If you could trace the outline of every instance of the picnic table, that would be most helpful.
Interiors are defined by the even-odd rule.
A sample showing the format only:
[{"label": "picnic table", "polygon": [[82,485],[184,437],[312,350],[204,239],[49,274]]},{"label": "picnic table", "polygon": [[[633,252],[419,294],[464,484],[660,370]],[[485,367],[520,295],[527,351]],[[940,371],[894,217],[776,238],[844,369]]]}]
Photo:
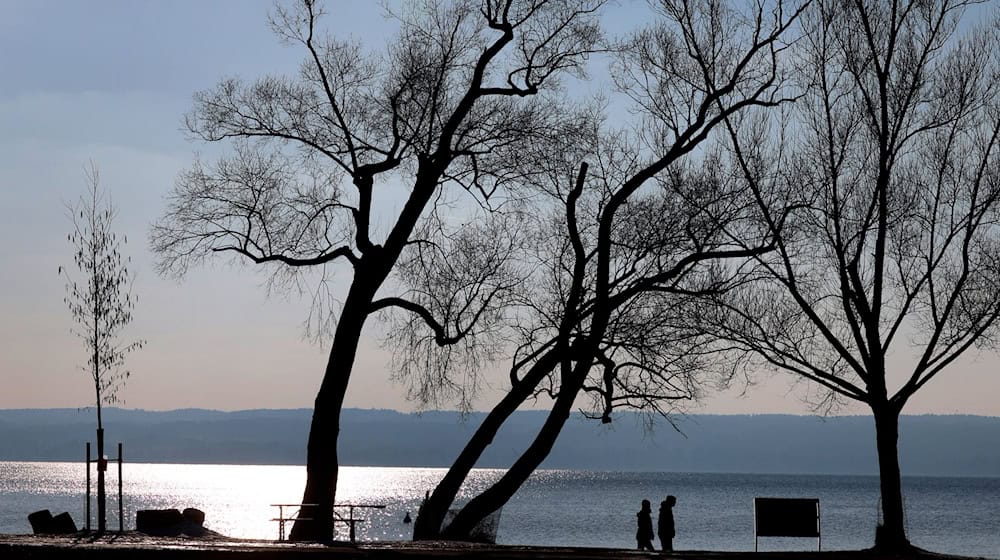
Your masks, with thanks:
[{"label": "picnic table", "polygon": [[[346,504],[334,504],[333,523],[345,523],[349,528],[349,539],[351,543],[356,543],[356,527],[358,523],[365,523],[367,519],[355,517],[355,508],[384,509],[388,506],[384,504],[360,504],[348,503]],[[279,512],[278,517],[270,519],[279,523],[279,541],[284,541],[286,537],[285,527],[287,522],[298,520],[311,521],[313,518],[300,517],[301,509],[305,507],[317,507],[319,504],[271,504],[271,506],[279,508]],[[297,508],[295,512],[287,516],[283,513],[285,508]],[[347,508],[348,511],[346,516],[337,513],[337,508]]]}]

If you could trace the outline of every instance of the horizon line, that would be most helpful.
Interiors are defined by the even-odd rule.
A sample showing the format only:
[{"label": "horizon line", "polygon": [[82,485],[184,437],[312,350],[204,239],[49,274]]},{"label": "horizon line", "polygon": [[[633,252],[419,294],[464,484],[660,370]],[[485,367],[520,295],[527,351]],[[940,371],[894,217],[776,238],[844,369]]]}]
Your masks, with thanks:
[{"label": "horizon line", "polygon": [[[686,417],[786,417],[828,419],[847,418],[871,418],[871,413],[822,414],[773,412],[745,413],[693,412],[671,415],[672,418],[682,419]],[[118,406],[103,406],[102,411],[115,410],[129,412],[158,413],[167,413],[188,411],[211,412],[225,414],[252,412],[295,412],[302,411],[313,412],[312,408],[307,407],[285,408],[263,408],[223,409],[196,407],[184,407],[167,409],[130,408]],[[454,409],[404,410],[385,408],[344,407],[342,411],[389,412],[405,415],[419,416],[425,414],[442,413],[468,416],[489,413],[489,410],[476,410],[465,412]],[[0,408],[0,413],[9,412],[76,411],[81,412],[93,409],[95,405],[67,407]],[[1000,419],[1000,415],[990,415],[958,412],[942,413],[922,413],[908,414],[904,412],[899,417],[970,417]],[[527,409],[515,411],[519,413],[547,414],[548,409]],[[641,411],[627,410],[619,413],[635,415]],[[583,411],[575,410],[572,415],[581,415]]]}]

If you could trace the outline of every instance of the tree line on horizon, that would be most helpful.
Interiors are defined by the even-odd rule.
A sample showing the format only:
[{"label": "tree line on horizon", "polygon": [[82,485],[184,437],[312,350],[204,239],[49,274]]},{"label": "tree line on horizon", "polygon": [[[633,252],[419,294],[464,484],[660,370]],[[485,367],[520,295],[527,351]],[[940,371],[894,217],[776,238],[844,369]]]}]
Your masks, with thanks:
[{"label": "tree line on horizon", "polygon": [[[899,416],[908,400],[964,352],[995,343],[1000,302],[1000,166],[995,149],[1000,127],[1000,26],[968,21],[972,0],[776,0],[749,3],[724,0],[658,0],[650,3],[655,17],[624,37],[609,37],[600,26],[607,11],[626,9],[600,0],[460,0],[406,3],[393,13],[399,33],[382,47],[330,36],[322,30],[323,5],[315,0],[275,5],[269,23],[280,40],[303,50],[304,62],[295,74],[248,80],[229,78],[196,95],[184,126],[197,139],[228,144],[229,152],[213,161],[196,160],[179,178],[150,237],[161,273],[178,275],[213,258],[232,258],[266,267],[275,286],[312,290],[311,333],[331,344],[307,442],[305,506],[290,535],[297,540],[331,540],[339,461],[340,415],[364,330],[372,317],[383,323],[396,377],[424,407],[447,401],[468,406],[486,365],[506,364],[507,385],[422,507],[414,528],[414,539],[466,538],[478,523],[504,505],[545,459],[576,406],[604,424],[623,408],[666,419],[713,387],[744,380],[766,367],[807,383],[815,410],[827,413],[848,400],[867,404],[874,420],[882,499],[875,546],[889,552],[908,549],[897,447]],[[445,519],[463,482],[513,412],[528,401],[549,403],[545,420],[502,476]],[[609,92],[589,95],[594,73],[606,73]],[[903,369],[887,367],[888,356],[914,352]],[[350,280],[341,291],[331,281],[342,276]]]},{"label": "tree line on horizon", "polygon": [[[640,412],[617,412],[612,430],[595,430],[594,422],[575,411],[540,468],[597,471],[659,471],[681,473],[713,472],[722,473],[839,475],[876,475],[873,422],[867,416],[729,415],[690,414],[676,420],[684,435],[668,430],[645,433]],[[311,409],[227,413],[191,410],[153,413],[104,407],[104,421],[120,441],[129,442],[128,456],[131,462],[303,466]],[[343,466],[446,468],[486,413],[473,412],[464,417],[458,411],[413,413],[345,408],[341,418],[342,433],[338,442]],[[1000,440],[999,417],[901,415],[899,456],[905,486],[909,491],[913,477],[1000,477],[1000,450],[980,443]],[[82,410],[37,409],[28,411],[0,411],[0,461],[77,461],[79,441],[92,431]],[[506,468],[544,420],[545,410],[522,410],[511,416],[478,463],[476,468]]]}]

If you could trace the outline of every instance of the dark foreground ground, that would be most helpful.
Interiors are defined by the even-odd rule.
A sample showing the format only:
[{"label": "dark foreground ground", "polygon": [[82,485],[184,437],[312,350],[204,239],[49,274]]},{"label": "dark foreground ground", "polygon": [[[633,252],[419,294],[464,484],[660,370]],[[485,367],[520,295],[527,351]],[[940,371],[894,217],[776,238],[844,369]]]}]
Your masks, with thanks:
[{"label": "dark foreground ground", "polygon": [[492,545],[479,545],[449,542],[387,542],[377,543],[294,544],[221,538],[194,539],[152,537],[137,533],[127,533],[122,535],[111,535],[97,539],[93,536],[39,537],[28,535],[0,535],[0,560],[105,560],[144,559],[159,560],[230,560],[243,559],[266,560],[278,559],[301,560],[340,559],[361,560],[449,558],[468,558],[484,560],[515,560],[536,559],[559,560],[602,560],[656,558],[683,560],[967,560],[963,557],[943,555],[921,551],[903,555],[887,555],[864,551],[786,552],[728,552],[682,551],[663,554],[618,549]]}]

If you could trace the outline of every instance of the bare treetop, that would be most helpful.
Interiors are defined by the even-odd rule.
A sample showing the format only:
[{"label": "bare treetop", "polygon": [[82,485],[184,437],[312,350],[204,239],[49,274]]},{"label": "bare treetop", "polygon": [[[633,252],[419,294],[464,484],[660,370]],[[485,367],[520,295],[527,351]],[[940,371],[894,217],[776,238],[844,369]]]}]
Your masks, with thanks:
[{"label": "bare treetop", "polygon": [[[882,387],[900,408],[912,394],[974,343],[991,342],[999,307],[995,298],[999,284],[995,215],[1000,193],[995,177],[998,109],[995,29],[982,28],[960,37],[953,34],[966,2],[908,3],[894,15],[877,3],[866,10],[828,9],[811,12],[811,32],[802,57],[815,67],[808,92],[799,104],[803,137],[794,158],[817,163],[792,180],[818,195],[808,211],[796,212],[777,260],[770,264],[772,275],[788,288],[791,297],[758,304],[784,310],[784,320],[800,325],[798,334],[777,336],[764,326],[745,329],[768,341],[769,353],[783,367],[792,367],[833,391],[831,395],[869,402],[873,368],[902,335],[920,350],[911,374],[897,389]],[[761,148],[752,148],[745,156],[750,166],[766,160]],[[750,310],[753,300],[740,305]]]},{"label": "bare treetop", "polygon": [[600,36],[595,13],[603,1],[507,2],[429,2],[408,6],[402,14],[399,38],[384,54],[374,56],[355,44],[320,36],[315,24],[322,13],[313,2],[303,2],[294,9],[279,7],[272,18],[275,31],[286,40],[302,44],[308,55],[297,77],[265,77],[250,84],[238,79],[225,79],[214,89],[198,93],[185,123],[192,134],[207,141],[237,140],[235,153],[212,166],[198,162],[180,178],[168,212],[173,223],[162,222],[154,229],[154,249],[161,255],[160,270],[179,273],[214,252],[232,252],[259,263],[274,261],[293,266],[324,264],[342,258],[354,264],[361,253],[387,241],[392,231],[376,232],[372,207],[373,189],[385,188],[416,172],[422,161],[435,171],[435,184],[446,183],[473,192],[483,204],[533,171],[533,163],[546,154],[543,146],[580,129],[586,116],[566,109],[562,100],[533,94],[558,87],[558,73],[579,72]]},{"label": "bare treetop", "polygon": [[[494,246],[470,244],[480,224],[503,221],[502,213],[516,212],[522,184],[529,183],[547,157],[587,130],[591,114],[568,104],[558,93],[561,75],[581,75],[589,54],[599,48],[598,11],[604,0],[499,0],[408,3],[397,15],[400,32],[384,52],[325,36],[317,24],[323,14],[318,1],[302,0],[291,7],[278,5],[270,23],[281,39],[303,50],[306,58],[296,76],[265,77],[252,82],[227,78],[213,89],[196,94],[194,108],[184,121],[195,139],[232,142],[233,152],[213,164],[196,163],[179,178],[164,218],[153,228],[153,249],[159,254],[161,271],[182,274],[190,266],[219,253],[258,264],[270,264],[274,280],[297,279],[302,270],[320,269],[321,283],[327,279],[327,266],[341,261],[353,279],[336,317],[330,358],[317,400],[309,446],[309,477],[303,503],[319,503],[314,523],[297,523],[292,537],[331,538],[332,497],[336,487],[336,427],[362,330],[369,315],[390,308],[404,309],[434,327],[434,343],[457,349],[492,329],[496,297],[509,283],[503,277],[482,286],[467,283],[479,275],[505,272],[510,243],[500,236]],[[398,287],[389,281],[398,265],[441,258],[442,250],[453,256],[435,280],[457,289],[450,297],[416,284],[409,293],[382,294]],[[437,313],[459,314],[462,320],[434,317]]]},{"label": "bare treetop", "polygon": [[74,248],[73,262],[83,278],[74,279],[67,268],[60,266],[59,273],[67,279],[65,301],[77,326],[72,332],[84,341],[87,351],[87,364],[81,367],[91,378],[94,384],[98,423],[101,429],[101,411],[104,404],[120,403],[119,390],[130,375],[124,364],[127,355],[145,344],[144,340],[126,342],[122,340],[123,333],[132,320],[137,297],[131,290],[134,274],[129,268],[132,259],[122,256],[119,249],[128,239],[113,232],[112,225],[117,212],[108,193],[100,190],[100,175],[97,167],[92,162],[86,170],[88,189],[76,204],[69,206],[69,213],[74,229],[67,238]]},{"label": "bare treetop", "polygon": [[[812,382],[816,407],[826,412],[850,399],[867,405],[874,415],[881,480],[883,524],[877,533],[876,545],[897,551],[907,548],[897,443],[899,414],[911,397],[971,347],[995,343],[1000,312],[1000,183],[997,179],[1000,130],[999,37],[995,20],[983,26],[960,22],[973,2],[946,0],[888,2],[814,2],[805,19],[805,34],[796,48],[796,82],[804,92],[793,110],[751,129],[729,121],[735,153],[746,175],[763,178],[757,200],[762,224],[776,232],[778,250],[758,259],[768,281],[748,286],[735,297],[720,299],[718,333],[742,350],[755,353],[766,364]],[[785,219],[771,212],[774,201],[790,196],[800,200],[799,208]]]}]

